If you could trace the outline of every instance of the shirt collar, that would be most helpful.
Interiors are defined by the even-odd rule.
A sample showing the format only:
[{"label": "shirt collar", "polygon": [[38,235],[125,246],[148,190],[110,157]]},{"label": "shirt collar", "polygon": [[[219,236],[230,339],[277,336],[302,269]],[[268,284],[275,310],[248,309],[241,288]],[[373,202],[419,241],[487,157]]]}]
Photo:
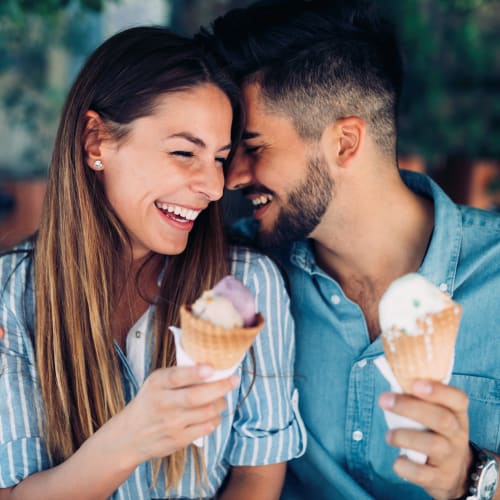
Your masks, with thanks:
[{"label": "shirt collar", "polygon": [[460,210],[435,182],[425,175],[407,171],[401,171],[402,179],[409,188],[416,193],[429,198],[434,202],[434,228],[426,255],[418,272],[424,276],[445,292],[453,296],[455,280],[463,233],[462,218]]},{"label": "shirt collar", "polygon": [[[453,296],[455,278],[462,237],[462,221],[461,214],[458,208],[434,181],[425,175],[408,171],[400,171],[404,183],[414,192],[431,199],[434,204],[434,227],[429,246],[421,266],[418,272],[427,278],[442,290]],[[290,261],[296,266],[309,274],[323,274],[322,270],[316,264],[312,248],[309,239],[292,243],[290,254]]]}]

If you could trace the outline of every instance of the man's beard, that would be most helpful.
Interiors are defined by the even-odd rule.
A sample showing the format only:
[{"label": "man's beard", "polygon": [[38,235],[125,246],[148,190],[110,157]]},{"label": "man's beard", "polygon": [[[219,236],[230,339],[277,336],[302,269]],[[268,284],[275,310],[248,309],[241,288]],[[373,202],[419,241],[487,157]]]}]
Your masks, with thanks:
[{"label": "man's beard", "polygon": [[333,183],[325,161],[321,157],[317,156],[308,161],[306,178],[304,182],[295,188],[289,193],[286,205],[281,208],[274,225],[270,230],[260,230],[258,240],[261,245],[266,248],[281,246],[286,243],[303,239],[310,235],[320,222],[327,209],[332,197]]}]

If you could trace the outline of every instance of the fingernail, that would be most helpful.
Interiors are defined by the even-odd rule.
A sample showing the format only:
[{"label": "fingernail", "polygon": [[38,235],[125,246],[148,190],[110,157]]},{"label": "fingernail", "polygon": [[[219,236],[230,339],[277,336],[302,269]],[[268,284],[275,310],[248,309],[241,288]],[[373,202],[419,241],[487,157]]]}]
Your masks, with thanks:
[{"label": "fingernail", "polygon": [[207,378],[214,374],[214,370],[211,366],[207,365],[201,365],[198,372],[199,374],[202,378]]},{"label": "fingernail", "polygon": [[393,436],[393,434],[392,430],[388,430],[385,436],[385,438],[387,443],[390,444],[391,444]]},{"label": "fingernail", "polygon": [[380,396],[379,401],[379,405],[384,409],[391,409],[394,407],[395,403],[395,395],[392,393],[385,393]]},{"label": "fingernail", "polygon": [[413,384],[413,392],[416,394],[426,395],[430,395],[432,392],[432,385],[427,381],[418,381]]},{"label": "fingernail", "polygon": [[233,388],[235,388],[239,386],[240,382],[240,377],[235,375],[233,375],[230,377],[230,381]]}]

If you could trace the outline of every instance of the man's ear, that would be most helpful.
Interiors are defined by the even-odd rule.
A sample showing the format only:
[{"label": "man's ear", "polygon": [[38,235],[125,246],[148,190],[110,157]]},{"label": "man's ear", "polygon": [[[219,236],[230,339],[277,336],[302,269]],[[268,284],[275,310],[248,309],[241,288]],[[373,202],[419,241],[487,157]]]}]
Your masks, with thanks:
[{"label": "man's ear", "polygon": [[102,170],[102,166],[100,169],[96,164],[96,161],[101,161],[102,157],[101,147],[104,135],[104,126],[99,114],[92,110],[88,110],[85,114],[85,126],[83,134],[83,146],[87,165],[94,170]]},{"label": "man's ear", "polygon": [[342,167],[348,166],[350,160],[356,156],[363,142],[366,128],[366,122],[361,118],[354,116],[339,119],[326,127],[322,134],[321,143],[322,149],[328,162],[338,165]]}]

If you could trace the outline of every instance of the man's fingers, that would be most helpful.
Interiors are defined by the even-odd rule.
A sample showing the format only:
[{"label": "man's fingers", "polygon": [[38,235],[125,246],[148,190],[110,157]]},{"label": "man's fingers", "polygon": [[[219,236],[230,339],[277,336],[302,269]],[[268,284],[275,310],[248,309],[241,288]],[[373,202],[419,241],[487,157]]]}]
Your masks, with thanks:
[{"label": "man's fingers", "polygon": [[400,456],[396,460],[393,467],[394,472],[399,476],[410,482],[417,484],[425,488],[433,486],[439,478],[439,470],[428,465],[418,464],[404,456]]},{"label": "man's fingers", "polygon": [[447,458],[449,453],[449,447],[448,440],[435,432],[401,428],[402,429],[393,429],[386,434],[386,441],[391,445],[395,447],[412,450],[423,453],[428,456],[429,463],[435,464],[439,463]]},{"label": "man's fingers", "polygon": [[5,333],[4,328],[0,326],[0,339],[2,339],[4,337]]},{"label": "man's fingers", "polygon": [[466,414],[467,412],[469,400],[466,394],[460,389],[434,381],[418,380],[413,383],[413,394],[423,400],[434,403],[448,408],[457,414]]},{"label": "man's fingers", "polygon": [[[467,413],[469,402],[468,396],[460,389],[434,381],[418,380],[413,383],[413,392],[418,398],[451,411],[452,415],[448,413],[441,416],[436,416],[437,420],[433,420],[437,425],[431,426],[427,426],[438,432],[449,436],[460,429],[468,431],[469,422]],[[458,422],[458,429],[455,427]],[[427,424],[423,421],[424,425]]]},{"label": "man's fingers", "polygon": [[468,398],[461,390],[435,383],[430,393],[426,392],[426,401],[420,395],[420,390],[418,397],[402,394],[384,393],[380,399],[380,406],[384,409],[399,415],[413,419],[435,432],[451,438],[460,432],[467,432],[468,426],[468,418],[467,414]]}]

